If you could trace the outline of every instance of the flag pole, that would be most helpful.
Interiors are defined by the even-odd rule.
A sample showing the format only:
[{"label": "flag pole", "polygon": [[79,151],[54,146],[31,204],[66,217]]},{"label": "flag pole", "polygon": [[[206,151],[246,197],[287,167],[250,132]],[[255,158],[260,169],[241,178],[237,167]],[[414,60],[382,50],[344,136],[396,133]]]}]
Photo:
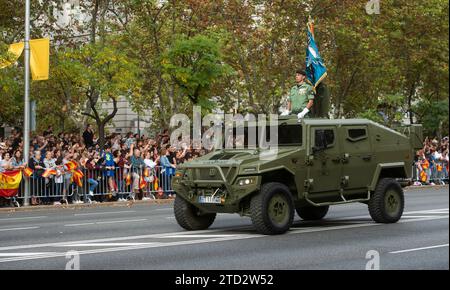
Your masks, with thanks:
[{"label": "flag pole", "polygon": [[[26,0],[25,5],[25,36],[24,47],[25,53],[24,57],[25,65],[24,64],[25,69],[24,80],[25,85],[24,108],[24,131],[23,129],[24,159],[25,163],[28,164],[29,156],[29,146],[30,142],[29,138],[30,124],[30,103],[29,99],[30,75],[29,77],[30,69],[30,11],[30,0]],[[25,177],[24,196],[24,207],[29,205],[30,188],[29,180]]]}]

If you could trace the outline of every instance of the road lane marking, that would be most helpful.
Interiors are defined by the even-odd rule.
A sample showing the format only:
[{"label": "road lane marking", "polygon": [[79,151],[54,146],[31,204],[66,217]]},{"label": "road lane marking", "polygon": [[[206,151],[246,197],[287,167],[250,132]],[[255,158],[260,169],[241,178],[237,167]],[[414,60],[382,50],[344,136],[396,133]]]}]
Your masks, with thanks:
[{"label": "road lane marking", "polygon": [[41,228],[36,226],[34,227],[24,227],[8,228],[0,228],[0,232],[3,231],[8,231],[23,230],[36,229]]},{"label": "road lane marking", "polygon": [[0,253],[0,257],[16,257],[25,256],[42,255],[57,254],[57,252],[41,252],[37,253],[29,252],[23,252],[21,253]]},{"label": "road lane marking", "polygon": [[130,213],[137,212],[135,211],[132,210],[128,211],[117,211],[101,212],[86,213],[82,213],[74,214],[74,216],[83,216],[96,215],[111,214],[115,214]]},{"label": "road lane marking", "polygon": [[238,235],[240,234],[223,234],[209,235],[205,235],[199,234],[201,235],[169,235],[161,237],[157,237],[161,239],[168,238],[208,238],[225,237],[233,237]]},{"label": "road lane marking", "polygon": [[448,242],[447,244],[438,245],[425,247],[416,248],[403,250],[389,252],[389,253],[394,254],[410,252],[423,250],[432,249],[438,248],[447,247],[449,246]]},{"label": "road lane marking", "polygon": [[146,242],[144,243],[82,243],[70,244],[55,246],[53,247],[109,247],[128,246],[146,245],[155,244],[150,242]]},{"label": "road lane marking", "polygon": [[0,218],[0,222],[5,221],[19,220],[32,219],[36,219],[45,218],[48,216],[37,216],[35,217],[26,217],[10,218]]},{"label": "road lane marking", "polygon": [[107,221],[93,222],[85,223],[67,224],[63,226],[67,227],[73,227],[90,225],[109,224],[123,223],[132,222],[146,221],[148,219],[132,219],[128,220],[123,220],[111,221]]}]

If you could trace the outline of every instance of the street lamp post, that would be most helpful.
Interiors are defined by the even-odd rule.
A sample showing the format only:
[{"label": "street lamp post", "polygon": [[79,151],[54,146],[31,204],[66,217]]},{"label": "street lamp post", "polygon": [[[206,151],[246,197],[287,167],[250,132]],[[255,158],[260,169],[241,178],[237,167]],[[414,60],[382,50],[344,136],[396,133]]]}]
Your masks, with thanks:
[{"label": "street lamp post", "polygon": [[[30,46],[29,42],[30,38],[30,0],[26,0],[25,5],[25,36],[24,47],[25,53],[24,57],[25,65],[25,73],[24,75],[25,81],[24,112],[24,128],[23,132],[24,136],[24,160],[27,165],[29,158],[29,146],[30,116],[30,107],[29,96],[30,78],[29,74],[30,70]],[[25,185],[24,189],[25,193],[24,200],[24,205],[29,206],[30,186],[29,182],[25,177]]]}]

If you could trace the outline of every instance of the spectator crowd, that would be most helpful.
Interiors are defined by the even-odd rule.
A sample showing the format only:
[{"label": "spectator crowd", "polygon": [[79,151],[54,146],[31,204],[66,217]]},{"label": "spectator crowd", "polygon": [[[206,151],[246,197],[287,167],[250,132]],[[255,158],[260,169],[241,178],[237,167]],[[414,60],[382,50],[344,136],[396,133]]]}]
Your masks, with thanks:
[{"label": "spectator crowd", "polygon": [[[0,172],[27,168],[31,169],[30,181],[31,203],[36,204],[41,203],[48,204],[73,203],[113,201],[125,201],[129,199],[174,198],[170,185],[170,181],[175,172],[177,165],[207,153],[204,149],[194,150],[191,144],[184,144],[180,150],[170,146],[168,130],[164,130],[153,138],[129,132],[127,135],[115,134],[106,137],[103,149],[101,149],[91,125],[87,125],[82,135],[71,133],[61,133],[55,134],[51,125],[43,133],[32,137],[30,147],[28,165],[24,161],[22,133],[14,129],[10,136],[4,139],[0,139]],[[68,164],[76,164],[83,174],[83,182],[82,186],[77,186],[73,171],[68,168]]]},{"label": "spectator crowd", "polygon": [[417,151],[415,162],[415,185],[425,185],[448,184],[449,162],[449,137],[447,136],[438,141],[437,137],[432,139],[428,137],[425,138],[423,149]]},{"label": "spectator crowd", "polygon": [[[28,165],[24,161],[22,133],[14,129],[8,138],[0,139],[0,172],[27,168],[32,172],[29,176],[30,180],[31,204],[41,204],[80,203],[87,202],[91,203],[109,201],[125,201],[129,199],[173,198],[173,193],[170,187],[171,176],[173,176],[177,165],[208,153],[203,149],[197,150],[192,149],[192,144],[184,144],[180,150],[170,146],[170,138],[167,128],[152,138],[130,132],[126,135],[114,134],[106,137],[105,144],[101,150],[91,125],[87,125],[82,135],[71,133],[62,133],[55,134],[51,125],[42,134],[33,136],[31,140]],[[424,142],[424,147],[417,152],[414,163],[415,167],[413,175],[415,185],[431,185],[448,183],[449,149],[449,138],[445,137],[440,140],[427,137]],[[83,184],[77,184],[74,171],[69,168],[68,164],[76,164],[83,174]]]}]

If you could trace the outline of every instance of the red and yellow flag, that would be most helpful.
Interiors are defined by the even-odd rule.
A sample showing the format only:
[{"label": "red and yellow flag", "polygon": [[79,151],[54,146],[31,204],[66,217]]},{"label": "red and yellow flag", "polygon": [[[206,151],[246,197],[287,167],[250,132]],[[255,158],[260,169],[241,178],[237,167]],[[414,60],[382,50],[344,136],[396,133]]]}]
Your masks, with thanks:
[{"label": "red and yellow flag", "polygon": [[74,161],[70,161],[64,165],[65,170],[70,171],[75,170],[78,166],[78,164]]},{"label": "red and yellow flag", "polygon": [[158,178],[155,176],[153,184],[154,188],[154,190],[156,190],[157,191],[159,187],[158,181],[159,182]]},{"label": "red and yellow flag", "polygon": [[129,186],[131,183],[131,174],[127,174],[125,181],[126,181],[126,185]]},{"label": "red and yellow flag", "polygon": [[422,168],[424,169],[428,169],[430,166],[429,161],[426,159],[425,158],[422,162]]},{"label": "red and yellow flag", "polygon": [[142,189],[146,187],[147,183],[143,177],[140,177],[139,189]]},{"label": "red and yellow flag", "polygon": [[12,170],[14,171],[9,171],[1,173],[0,174],[0,196],[5,197],[11,197],[16,195],[18,191],[22,178],[22,174],[21,170]]},{"label": "red and yellow flag", "polygon": [[420,174],[420,179],[423,183],[424,182],[427,180],[427,173],[426,175],[425,171],[421,171]]},{"label": "red and yellow flag", "polygon": [[149,169],[147,168],[145,168],[144,171],[144,175],[145,177],[149,177],[150,175]]},{"label": "red and yellow flag", "polygon": [[27,167],[23,169],[23,175],[27,176],[25,177],[29,177],[33,174],[33,170],[31,168]]},{"label": "red and yellow flag", "polygon": [[48,168],[50,169],[46,169],[44,173],[43,172],[42,177],[46,178],[50,176],[51,175],[56,175],[57,171],[54,169]]},{"label": "red and yellow flag", "polygon": [[84,176],[83,172],[81,170],[77,169],[74,169],[72,173],[72,181],[76,183],[79,187],[82,187],[82,179]]}]

